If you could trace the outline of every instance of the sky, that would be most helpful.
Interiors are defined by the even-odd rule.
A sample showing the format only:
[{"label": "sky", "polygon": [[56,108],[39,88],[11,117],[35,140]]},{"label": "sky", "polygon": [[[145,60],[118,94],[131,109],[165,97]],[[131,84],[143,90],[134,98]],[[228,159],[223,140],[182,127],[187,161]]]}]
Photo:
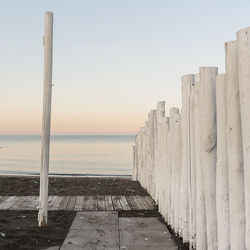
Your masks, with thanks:
[{"label": "sky", "polygon": [[236,31],[250,25],[250,1],[214,0],[207,1],[181,0],[172,1],[167,0],[52,0],[0,0],[0,29],[1,33],[0,46],[0,134],[37,134],[41,132],[43,77],[43,46],[42,41],[44,25],[44,14],[46,10],[54,12],[53,82],[51,131],[55,134],[133,134],[143,126],[149,111],[156,108],[157,101],[165,100],[167,113],[170,107],[181,107],[181,76],[198,72],[200,66],[218,66],[220,74],[224,72],[224,42],[236,39]]}]

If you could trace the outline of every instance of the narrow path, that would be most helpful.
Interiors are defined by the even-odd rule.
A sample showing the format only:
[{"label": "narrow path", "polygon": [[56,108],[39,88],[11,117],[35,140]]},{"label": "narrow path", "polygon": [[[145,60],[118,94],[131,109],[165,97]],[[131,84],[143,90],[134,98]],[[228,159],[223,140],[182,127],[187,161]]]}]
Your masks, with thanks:
[{"label": "narrow path", "polygon": [[69,232],[61,248],[63,250],[76,250],[80,249],[91,250],[120,250],[124,249],[129,250],[172,250],[177,249],[165,225],[161,224],[157,218],[149,217],[140,217],[118,218],[118,211],[99,211],[97,212],[78,212],[73,222]]}]

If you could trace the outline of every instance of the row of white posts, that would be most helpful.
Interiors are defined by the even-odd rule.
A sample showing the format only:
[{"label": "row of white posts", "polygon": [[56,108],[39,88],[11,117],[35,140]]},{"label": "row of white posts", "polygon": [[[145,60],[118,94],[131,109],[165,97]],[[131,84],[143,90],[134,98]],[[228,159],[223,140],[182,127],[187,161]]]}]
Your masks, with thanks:
[{"label": "row of white posts", "polygon": [[169,117],[165,117],[165,102],[158,102],[157,109],[150,112],[144,127],[137,133],[134,149],[134,156],[133,179],[139,181],[159,205],[159,210],[165,220],[180,237],[192,247],[199,249],[224,249],[239,250],[250,249],[250,27],[237,31],[237,40],[225,43],[225,54],[226,74],[218,74],[218,69],[214,67],[200,67],[198,74],[191,74],[182,76],[182,107],[180,113],[178,108],[170,108]]}]

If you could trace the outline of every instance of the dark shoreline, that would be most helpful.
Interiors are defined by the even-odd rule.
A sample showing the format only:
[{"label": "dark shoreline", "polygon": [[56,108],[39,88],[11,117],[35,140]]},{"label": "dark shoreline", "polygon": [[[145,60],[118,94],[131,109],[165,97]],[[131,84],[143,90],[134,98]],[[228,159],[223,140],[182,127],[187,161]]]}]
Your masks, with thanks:
[{"label": "dark shoreline", "polygon": [[[104,178],[96,177],[55,177],[49,176],[49,195],[56,195],[60,196],[71,195],[144,195],[148,195],[145,189],[143,189],[139,183],[131,180],[127,178],[112,178],[108,177]],[[18,196],[39,195],[39,190],[40,180],[38,176],[27,176],[23,177],[11,176],[0,176],[0,196]]]},{"label": "dark shoreline", "polygon": [[[64,177],[76,177],[83,178],[81,177],[92,178],[119,178],[132,179],[132,175],[122,175],[108,174],[110,175],[102,174],[76,174],[58,173],[51,173],[50,172],[49,177],[63,178]],[[3,177],[15,177],[19,178],[28,177],[40,177],[40,173],[36,172],[20,172],[10,171],[7,173],[1,173],[1,170],[0,172],[0,178]]]}]

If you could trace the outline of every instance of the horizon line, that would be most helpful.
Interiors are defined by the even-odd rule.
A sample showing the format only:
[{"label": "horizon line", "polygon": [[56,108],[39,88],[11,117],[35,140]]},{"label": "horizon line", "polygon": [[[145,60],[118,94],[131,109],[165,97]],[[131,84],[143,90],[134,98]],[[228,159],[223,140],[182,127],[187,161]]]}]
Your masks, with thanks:
[{"label": "horizon line", "polygon": [[[58,135],[136,135],[136,133],[54,133],[50,134],[51,136]],[[43,134],[41,133],[0,133],[0,137],[2,135],[35,135],[39,136]]]}]

